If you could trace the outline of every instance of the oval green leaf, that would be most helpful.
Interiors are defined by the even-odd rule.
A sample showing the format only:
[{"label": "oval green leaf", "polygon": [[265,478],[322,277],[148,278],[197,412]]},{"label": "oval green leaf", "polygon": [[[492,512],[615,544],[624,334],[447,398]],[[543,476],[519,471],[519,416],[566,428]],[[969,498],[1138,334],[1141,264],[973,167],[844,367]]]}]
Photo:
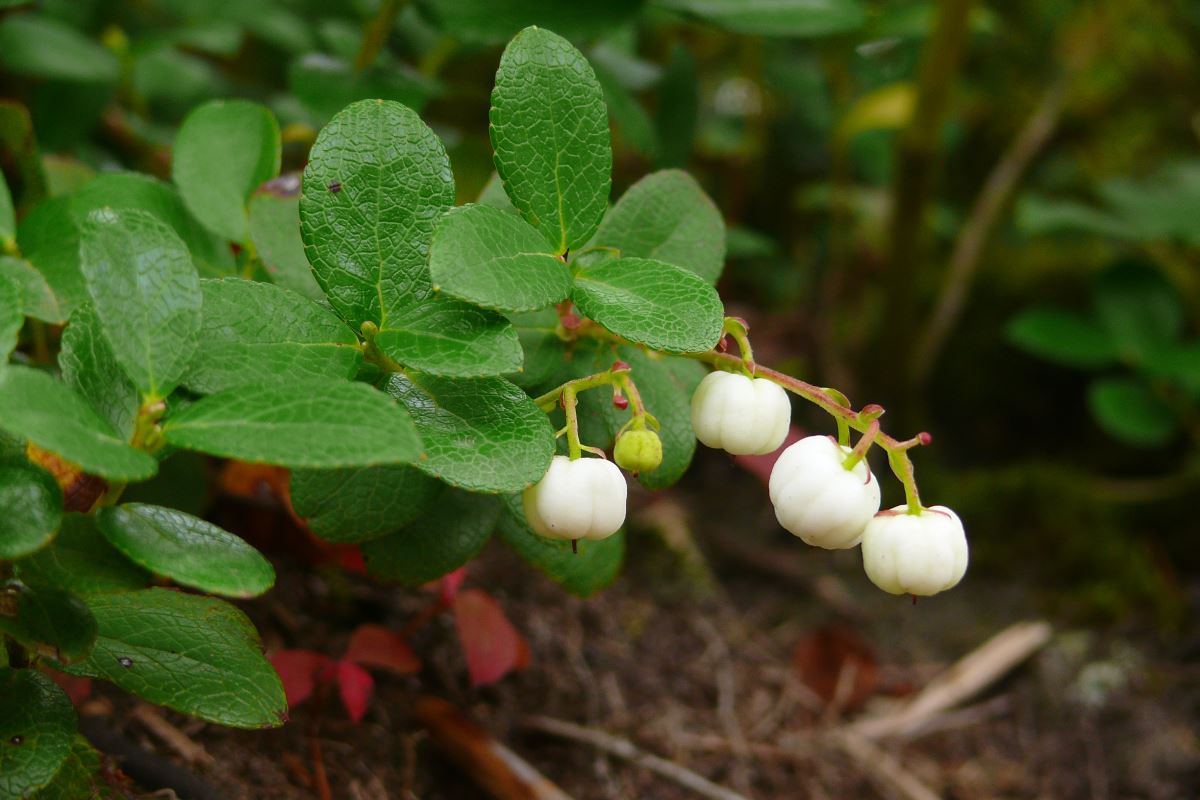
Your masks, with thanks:
[{"label": "oval green leaf", "polygon": [[408,586],[418,586],[441,577],[466,563],[480,552],[492,534],[499,516],[500,505],[495,497],[449,489],[441,494],[430,511],[393,534],[364,543],[362,547],[369,573]]},{"label": "oval green leaf", "polygon": [[0,533],[0,560],[9,560],[24,557],[43,547],[54,535],[62,521],[63,497],[58,484],[50,474],[32,466],[0,466]]},{"label": "oval green leaf", "polygon": [[115,550],[98,530],[95,515],[65,514],[60,530],[51,544],[30,557],[19,561],[15,564],[17,577],[26,585],[65,588],[84,596],[94,593],[124,591],[145,588],[149,582],[150,576]]},{"label": "oval green leaf", "polygon": [[328,541],[342,543],[364,542],[397,531],[422,514],[437,495],[442,486],[440,482],[413,467],[405,465],[386,465],[364,468],[329,470],[295,470],[290,475],[290,496],[293,509],[316,535]]},{"label": "oval green leaf", "polygon": [[13,669],[0,667],[0,797],[16,800],[27,797],[51,782],[69,754],[75,733],[76,719],[75,710],[66,694],[46,675],[30,669]]}]

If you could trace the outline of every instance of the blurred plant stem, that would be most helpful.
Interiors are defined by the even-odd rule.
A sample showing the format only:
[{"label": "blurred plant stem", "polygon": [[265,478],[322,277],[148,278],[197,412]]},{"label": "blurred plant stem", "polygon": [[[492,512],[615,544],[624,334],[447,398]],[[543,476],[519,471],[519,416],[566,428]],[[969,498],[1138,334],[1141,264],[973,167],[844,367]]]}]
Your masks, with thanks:
[{"label": "blurred plant stem", "polygon": [[354,71],[362,71],[371,65],[386,42],[402,4],[400,0],[384,0],[377,14],[365,27],[363,39],[360,49],[355,58],[353,65]]},{"label": "blurred plant stem", "polygon": [[[942,0],[932,34],[924,45],[919,73],[915,110],[911,121],[898,138],[887,231],[887,270],[884,278],[885,306],[878,367],[883,386],[896,393],[892,406],[905,399],[902,393],[911,383],[904,374],[911,362],[908,353],[914,342],[918,277],[924,262],[925,217],[934,177],[940,135],[968,36],[971,0]],[[902,402],[897,409],[903,419],[908,414],[907,403]]]}]

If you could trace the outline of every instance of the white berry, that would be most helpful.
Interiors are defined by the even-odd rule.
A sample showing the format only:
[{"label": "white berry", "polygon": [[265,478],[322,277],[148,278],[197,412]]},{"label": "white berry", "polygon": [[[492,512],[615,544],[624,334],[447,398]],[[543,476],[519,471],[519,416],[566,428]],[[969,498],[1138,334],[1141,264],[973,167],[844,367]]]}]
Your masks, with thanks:
[{"label": "white berry", "polygon": [[872,582],[888,593],[928,596],[951,588],[963,578],[968,564],[968,546],[962,522],[952,510],[943,506],[933,506],[916,515],[907,513],[907,506],[899,506],[875,517],[868,525],[861,542],[865,571]]},{"label": "white berry", "polygon": [[848,470],[844,465],[851,449],[840,445],[828,436],[809,436],[789,446],[776,461],[769,480],[769,493],[779,523],[787,530],[809,544],[828,549],[842,549],[856,546],[880,505],[879,485],[864,459]]},{"label": "white berry", "polygon": [[770,453],[777,449],[785,439],[790,424],[791,406],[785,390],[769,380],[715,370],[701,381],[692,397],[691,420],[696,437],[707,446],[725,450],[734,455],[753,455]]},{"label": "white berry", "polygon": [[619,468],[608,460],[596,458],[583,458],[572,460],[564,456],[554,456],[547,472],[537,484],[525,490],[523,500],[526,519],[534,532],[544,537],[569,541],[582,539],[601,540],[615,533],[624,522],[626,513],[627,485]]}]

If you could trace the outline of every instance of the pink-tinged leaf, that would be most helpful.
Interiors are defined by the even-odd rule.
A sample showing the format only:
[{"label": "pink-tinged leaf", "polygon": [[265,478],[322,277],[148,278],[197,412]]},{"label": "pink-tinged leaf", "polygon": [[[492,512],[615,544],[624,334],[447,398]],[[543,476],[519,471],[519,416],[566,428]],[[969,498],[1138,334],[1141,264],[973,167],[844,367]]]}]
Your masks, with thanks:
[{"label": "pink-tinged leaf", "polygon": [[786,448],[805,437],[806,433],[796,426],[792,424],[782,445],[770,454],[760,455],[735,456],[734,461],[738,466],[760,479],[765,484],[769,483],[771,473],[776,461]]},{"label": "pink-tinged leaf", "polygon": [[269,659],[280,677],[286,696],[289,707],[294,707],[305,701],[312,693],[320,678],[318,674],[329,665],[329,658],[323,654],[312,651],[296,649],[279,651],[271,655]]},{"label": "pink-tinged leaf", "polygon": [[365,669],[352,662],[344,659],[336,662],[336,679],[343,704],[351,720],[356,723],[360,721],[366,712],[370,700],[373,693],[374,683],[372,676]]},{"label": "pink-tinged leaf", "polygon": [[454,601],[466,578],[467,571],[467,567],[463,566],[443,576],[438,582],[438,587],[441,599],[445,606],[451,605]]},{"label": "pink-tinged leaf", "polygon": [[397,634],[382,626],[367,624],[355,629],[343,658],[363,666],[376,667],[400,674],[410,674],[418,672],[421,667],[421,662],[406,642]]},{"label": "pink-tinged leaf", "polygon": [[469,589],[458,593],[453,606],[455,622],[466,659],[472,685],[477,687],[494,683],[512,670],[528,665],[529,653],[527,644],[492,597],[479,589]]},{"label": "pink-tinged leaf", "polygon": [[90,696],[92,688],[92,678],[72,676],[42,664],[41,669],[66,693],[73,704],[78,705]]}]

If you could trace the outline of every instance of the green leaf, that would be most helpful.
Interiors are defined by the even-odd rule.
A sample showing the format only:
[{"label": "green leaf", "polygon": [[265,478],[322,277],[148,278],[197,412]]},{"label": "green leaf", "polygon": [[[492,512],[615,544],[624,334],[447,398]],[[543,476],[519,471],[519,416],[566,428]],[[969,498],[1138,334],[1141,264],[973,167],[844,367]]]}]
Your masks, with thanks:
[{"label": "green leaf", "polygon": [[699,118],[700,92],[695,59],[683,44],[675,43],[658,87],[659,102],[655,120],[658,138],[657,165],[665,167],[682,167],[688,163],[694,146]]},{"label": "green leaf", "polygon": [[501,506],[495,497],[469,493],[449,488],[440,495],[430,511],[393,534],[364,543],[362,548],[369,572],[373,575],[401,583],[406,586],[418,586],[441,577],[468,562],[482,550],[495,528]]},{"label": "green leaf", "polygon": [[1186,344],[1174,344],[1155,349],[1147,354],[1143,366],[1148,374],[1171,381],[1180,386],[1193,397],[1200,399],[1200,342],[1194,341]]},{"label": "green leaf", "polygon": [[667,263],[643,258],[624,257],[579,270],[572,299],[583,313],[617,335],[659,350],[671,352],[701,352],[713,348],[720,337],[724,312],[721,300],[711,285],[694,273]]},{"label": "green leaf", "polygon": [[407,408],[423,441],[427,457],[416,462],[417,468],[452,485],[473,491],[496,492],[518,491],[540,479],[548,468],[555,449],[555,435],[547,417],[520,388],[501,378],[455,379],[410,372],[406,375],[394,374],[388,382],[387,391]]},{"label": "green leaf", "polygon": [[140,503],[126,503],[119,506],[101,509],[98,516],[99,528],[111,544],[133,562],[155,574],[167,577],[181,585],[220,595],[241,598],[257,597],[273,587],[275,576],[273,567],[260,553],[240,538],[204,520],[178,510]]},{"label": "green leaf", "polygon": [[234,606],[220,600],[156,588],[139,591],[91,595],[88,601],[100,629],[91,657],[66,669],[72,674],[106,679],[148,701],[219,724],[241,728],[278,727],[286,718],[286,701],[278,676],[261,652],[261,642],[250,620]]},{"label": "green leaf", "polygon": [[0,22],[0,62],[12,73],[46,79],[76,82],[113,83],[119,78],[120,66],[114,54],[69,26],[49,18],[26,14],[10,16]]},{"label": "green leaf", "polygon": [[82,735],[76,735],[69,753],[51,782],[32,796],[31,800],[98,800],[107,795],[102,795],[98,786],[96,776],[101,766],[100,756]]},{"label": "green leaf", "polygon": [[500,539],[521,557],[573,594],[583,597],[588,597],[610,584],[619,573],[625,550],[625,533],[621,531],[601,541],[582,541],[578,543],[578,552],[573,552],[569,543],[537,536],[529,528],[524,516],[521,494],[503,496],[503,509],[496,532]]},{"label": "green leaf", "polygon": [[345,543],[361,542],[387,535],[398,530],[421,515],[437,495],[442,486],[440,482],[412,467],[404,465],[387,465],[372,467],[331,470],[295,470],[291,473],[290,494],[293,509],[313,532],[327,541]]},{"label": "green leaf", "polygon": [[545,309],[537,312],[510,315],[510,319],[518,336],[523,352],[523,366],[521,371],[507,376],[512,382],[534,395],[540,392],[531,391],[538,388],[553,388],[546,385],[562,368],[564,353],[564,345],[557,332],[559,317],[555,309]]},{"label": "green leaf", "polygon": [[753,35],[787,37],[817,37],[849,32],[862,28],[867,20],[866,8],[860,0],[653,0],[656,6],[700,18],[733,32]]},{"label": "green leaf", "polygon": [[87,472],[116,480],[132,481],[145,479],[153,475],[157,467],[154,458],[127,445],[115,431],[63,383],[36,369],[13,365],[0,371],[0,428],[27,439],[41,447],[79,465]]},{"label": "green leaf", "polygon": [[297,173],[288,173],[261,186],[252,196],[249,203],[249,229],[251,238],[268,273],[276,284],[316,300],[324,300],[325,296],[316,282],[309,265],[300,233],[299,212],[300,178]]},{"label": "green leaf", "polygon": [[612,158],[608,120],[602,90],[587,59],[567,41],[551,31],[530,26],[513,38],[502,55],[491,100],[490,133],[497,169],[509,197],[528,222],[540,230],[557,255],[579,247],[591,237],[606,209],[610,190]]},{"label": "green leaf", "polygon": [[24,324],[24,316],[22,312],[23,300],[20,287],[11,279],[0,273],[0,370],[17,346],[19,334]]},{"label": "green leaf", "polygon": [[155,399],[165,398],[176,387],[195,351],[200,329],[202,299],[197,272],[181,239],[168,226],[146,212],[135,210],[116,211],[102,209],[90,214],[81,231],[80,262],[101,327],[119,364],[143,394]]},{"label": "green leaf", "polygon": [[63,519],[61,528],[51,544],[30,557],[16,562],[16,574],[21,581],[29,586],[66,588],[85,596],[93,593],[114,592],[144,588],[149,582],[149,575],[129,561],[112,547],[98,530],[94,515],[66,514]]},{"label": "green leaf", "polygon": [[562,300],[569,295],[572,283],[570,271],[564,262],[552,253],[541,235],[518,217],[494,207],[478,204],[470,204],[450,210],[439,222],[432,243],[429,268],[435,288],[451,296],[488,308],[504,311],[523,311],[540,309]]},{"label": "green leaf", "polygon": [[1105,272],[1098,278],[1095,295],[1095,306],[1100,323],[1110,339],[1124,358],[1140,360],[1153,351],[1175,341],[1182,332],[1184,324],[1184,311],[1178,294],[1157,270],[1146,266],[1127,262]]},{"label": "green leaf", "polygon": [[592,37],[621,24],[637,13],[644,0],[573,0],[569,3],[546,2],[542,0],[422,0],[419,7],[440,27],[455,38],[466,42],[490,44],[502,42],[529,25],[539,25],[570,37]]},{"label": "green leaf", "polygon": [[5,177],[0,171],[0,252],[6,249],[6,245],[15,240],[16,224],[15,212],[11,194]]},{"label": "green leaf", "polygon": [[201,281],[204,314],[197,349],[183,383],[194,392],[208,394],[248,383],[272,380],[295,381],[351,379],[363,360],[357,337],[336,315],[305,297],[277,286],[234,278]]},{"label": "green leaf", "polygon": [[358,71],[347,61],[322,53],[308,53],[292,63],[288,70],[288,84],[293,95],[310,111],[323,122],[353,102],[368,99],[379,99],[398,102],[418,110],[437,92],[437,85],[428,78],[403,64],[388,60]]},{"label": "green leaf", "polygon": [[1101,428],[1111,435],[1130,444],[1145,447],[1158,447],[1169,443],[1177,428],[1177,423],[1172,409],[1137,378],[1120,377],[1097,380],[1090,385],[1088,393],[1088,403],[1092,414]]},{"label": "green leaf", "polygon": [[454,201],[454,184],[448,157],[439,139],[413,111],[395,102],[368,100],[355,103],[337,114],[319,133],[305,170],[300,205],[301,228],[306,251],[314,273],[334,309],[356,328],[364,321],[374,322],[383,330],[394,317],[405,317],[411,309],[419,309],[430,293],[427,259],[435,221]]},{"label": "green leaf", "polygon": [[65,321],[66,317],[63,313],[56,297],[43,275],[29,262],[23,259],[9,256],[0,256],[0,274],[18,285],[21,296],[20,308],[26,316],[33,317],[52,324],[59,324]]},{"label": "green leaf", "polygon": [[694,272],[709,283],[715,284],[722,271],[725,257],[725,227],[719,211],[693,177],[679,170],[663,170],[644,177],[627,190],[604,218],[593,240],[596,245],[617,248],[623,258],[633,256],[662,261]]},{"label": "green leaf", "polygon": [[63,500],[62,492],[51,474],[33,466],[5,466],[0,466],[0,537],[0,560],[16,559],[33,553],[48,543],[58,529],[62,520]]},{"label": "green leaf", "polygon": [[477,203],[490,206],[514,215],[520,215],[505,192],[503,184],[498,173],[493,172],[477,198]]},{"label": "green leaf", "polygon": [[522,354],[517,334],[505,318],[494,312],[438,295],[433,295],[420,305],[405,312],[403,318],[393,317],[385,328],[376,335],[374,341],[381,351],[400,364],[419,370],[454,377],[477,377],[503,374],[520,369]]},{"label": "green leaf", "polygon": [[1066,232],[1087,234],[1124,240],[1138,240],[1139,234],[1127,222],[1112,214],[1081,202],[1068,199],[1046,197],[1028,192],[1017,201],[1014,213],[1017,230],[1028,236],[1034,236]]},{"label": "green leaf", "polygon": [[70,753],[75,734],[76,714],[69,698],[49,677],[35,670],[0,668],[0,798],[7,800],[21,800],[50,783]]},{"label": "green leaf", "polygon": [[246,205],[254,189],[279,173],[281,158],[280,130],[273,114],[263,106],[246,100],[217,100],[203,105],[191,112],[180,127],[173,149],[172,176],[187,206],[198,219],[214,232],[231,241],[246,242],[249,237]]},{"label": "green leaf", "polygon": [[64,381],[102,417],[124,441],[129,441],[134,430],[141,402],[138,390],[119,365],[110,345],[101,330],[100,322],[91,303],[76,308],[63,334],[58,359]]},{"label": "green leaf", "polygon": [[1117,355],[1116,346],[1101,327],[1093,321],[1073,312],[1047,307],[1036,307],[1024,310],[1008,323],[1006,333],[1010,342],[1027,352],[1057,363],[1085,369],[1101,368],[1115,362]]},{"label": "green leaf", "polygon": [[32,587],[10,584],[18,589],[17,600],[18,607],[16,618],[0,616],[0,631],[7,633],[33,652],[55,659],[62,663],[71,663],[84,658],[89,654],[96,639],[97,624],[87,605],[73,593],[61,589],[45,587]]},{"label": "green leaf", "polygon": [[606,104],[615,126],[630,148],[652,159],[656,156],[658,143],[653,123],[648,112],[612,72],[600,63],[593,63],[597,79],[602,88]]},{"label": "green leaf", "polygon": [[393,399],[365,384],[333,381],[311,381],[239,386],[201,399],[167,420],[163,430],[167,441],[177,446],[230,458],[295,467],[330,468],[414,462],[421,453],[421,443],[410,417]]}]

